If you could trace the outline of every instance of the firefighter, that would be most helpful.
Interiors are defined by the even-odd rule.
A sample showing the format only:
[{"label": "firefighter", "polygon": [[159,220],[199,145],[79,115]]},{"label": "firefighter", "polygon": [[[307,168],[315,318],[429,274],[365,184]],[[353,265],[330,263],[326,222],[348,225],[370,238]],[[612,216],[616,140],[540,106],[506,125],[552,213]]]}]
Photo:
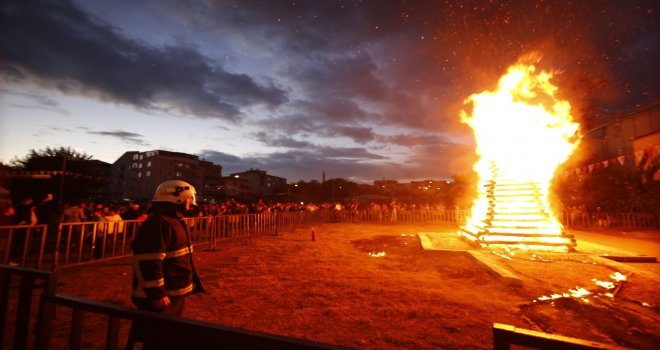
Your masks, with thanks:
[{"label": "firefighter", "polygon": [[[154,194],[150,215],[141,225],[131,245],[133,252],[133,275],[131,300],[138,309],[156,312],[162,314],[180,317],[183,313],[185,297],[196,292],[204,292],[194,267],[189,233],[183,219],[183,214],[196,204],[196,193],[194,187],[186,182],[178,180],[170,180],[159,185]],[[160,348],[159,344],[149,344],[144,323],[135,321],[131,325],[126,349],[149,348]],[[162,337],[155,337],[154,341],[163,341]]]}]

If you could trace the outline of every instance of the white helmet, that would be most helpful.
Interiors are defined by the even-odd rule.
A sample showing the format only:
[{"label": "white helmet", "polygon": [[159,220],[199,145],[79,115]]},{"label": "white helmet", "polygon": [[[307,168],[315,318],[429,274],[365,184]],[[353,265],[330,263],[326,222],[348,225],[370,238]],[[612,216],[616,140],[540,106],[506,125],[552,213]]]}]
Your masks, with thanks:
[{"label": "white helmet", "polygon": [[153,200],[155,202],[171,202],[177,204],[181,204],[185,203],[186,199],[190,198],[190,205],[196,205],[196,192],[194,187],[185,181],[175,180],[171,180],[161,183],[158,187],[155,192]]}]

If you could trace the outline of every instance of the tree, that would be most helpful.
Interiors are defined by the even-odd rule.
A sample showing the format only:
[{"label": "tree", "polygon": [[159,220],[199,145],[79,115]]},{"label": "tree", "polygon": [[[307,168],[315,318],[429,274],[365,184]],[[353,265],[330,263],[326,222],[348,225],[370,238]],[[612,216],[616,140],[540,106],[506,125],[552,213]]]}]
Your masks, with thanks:
[{"label": "tree", "polygon": [[74,199],[86,199],[101,196],[109,168],[109,164],[96,160],[90,155],[75,150],[70,147],[62,147],[54,148],[48,147],[42,150],[30,150],[25,157],[13,159],[10,163],[14,169],[26,171],[25,175],[14,178],[11,184],[11,192],[16,197],[30,196],[41,197],[48,193],[54,194],[58,198],[58,202]]},{"label": "tree", "polygon": [[52,148],[48,147],[42,150],[30,150],[27,156],[23,158],[15,158],[10,163],[13,167],[24,170],[35,171],[46,171],[44,170],[60,171],[63,169],[72,172],[84,173],[90,169],[86,166],[87,162],[93,159],[92,156],[75,150],[70,147],[66,147]]},{"label": "tree", "polygon": [[565,208],[569,207],[585,205],[588,210],[592,211],[599,207],[605,212],[660,211],[660,205],[657,200],[660,194],[660,181],[641,181],[644,177],[642,171],[634,168],[629,165],[622,165],[614,164],[607,167],[598,166],[589,173],[584,173],[580,175],[571,175],[554,182],[552,190],[554,195],[558,198]]}]

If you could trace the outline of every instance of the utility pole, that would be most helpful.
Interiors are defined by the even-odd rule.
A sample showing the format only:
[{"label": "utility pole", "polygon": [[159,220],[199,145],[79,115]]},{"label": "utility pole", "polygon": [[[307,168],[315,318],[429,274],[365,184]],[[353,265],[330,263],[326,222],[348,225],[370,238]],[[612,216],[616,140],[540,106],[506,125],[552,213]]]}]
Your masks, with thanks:
[{"label": "utility pole", "polygon": [[59,190],[58,203],[58,208],[61,212],[62,208],[63,201],[64,187],[64,180],[66,171],[66,167],[67,159],[68,155],[66,153],[62,153],[63,159],[62,164],[62,168],[60,182]]}]

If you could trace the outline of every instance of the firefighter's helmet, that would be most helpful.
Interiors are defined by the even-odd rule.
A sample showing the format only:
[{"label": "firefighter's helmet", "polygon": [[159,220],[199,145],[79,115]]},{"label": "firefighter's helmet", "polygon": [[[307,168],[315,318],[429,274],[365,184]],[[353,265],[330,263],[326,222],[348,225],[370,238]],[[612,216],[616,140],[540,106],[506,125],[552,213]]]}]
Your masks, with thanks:
[{"label": "firefighter's helmet", "polygon": [[154,195],[153,202],[169,202],[179,204],[184,204],[187,198],[190,198],[190,205],[196,205],[196,192],[194,187],[185,181],[177,180],[170,180],[160,184],[156,190]]}]

